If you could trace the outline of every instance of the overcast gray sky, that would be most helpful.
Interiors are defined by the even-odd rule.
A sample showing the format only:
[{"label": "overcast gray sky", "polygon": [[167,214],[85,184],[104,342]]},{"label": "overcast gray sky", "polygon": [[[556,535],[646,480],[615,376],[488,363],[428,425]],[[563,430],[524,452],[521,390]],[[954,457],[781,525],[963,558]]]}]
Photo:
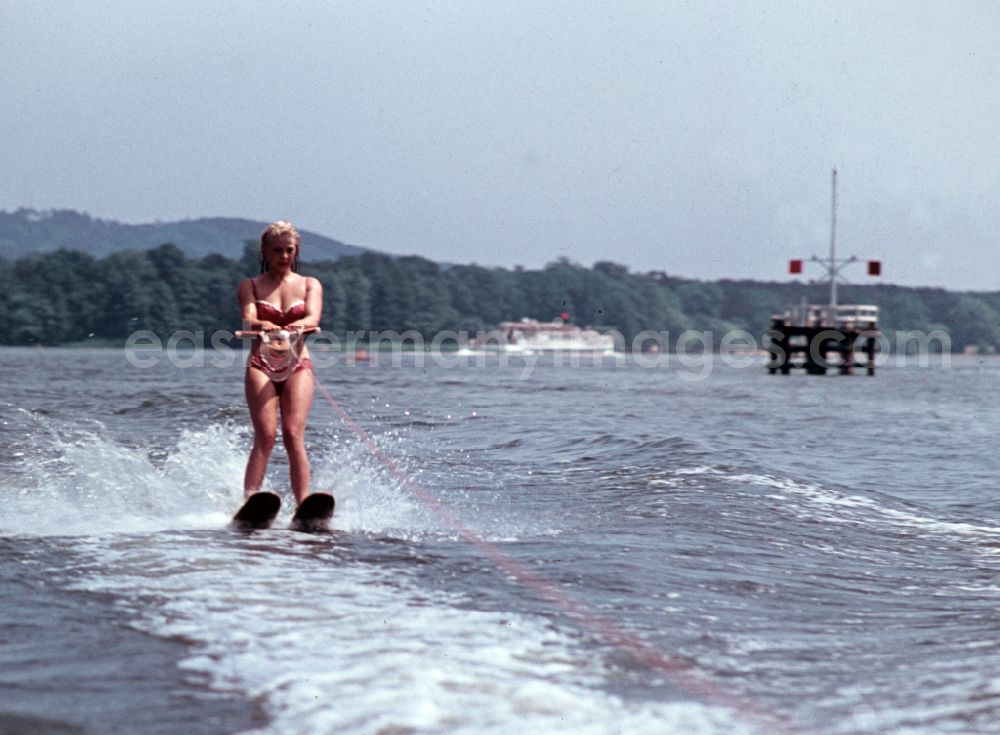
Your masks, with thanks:
[{"label": "overcast gray sky", "polygon": [[[131,223],[212,216],[287,220],[352,244],[454,262],[536,267],[562,256],[587,265],[601,259],[691,277],[786,279],[786,259],[828,252],[831,168],[839,168],[838,248],[842,254],[885,259],[886,282],[1000,291],[1000,137],[1000,5],[993,2],[632,2],[462,1],[446,2],[0,2],[0,27],[6,29],[0,67],[0,207],[70,208]],[[853,266],[851,280],[866,282],[862,267]]]}]

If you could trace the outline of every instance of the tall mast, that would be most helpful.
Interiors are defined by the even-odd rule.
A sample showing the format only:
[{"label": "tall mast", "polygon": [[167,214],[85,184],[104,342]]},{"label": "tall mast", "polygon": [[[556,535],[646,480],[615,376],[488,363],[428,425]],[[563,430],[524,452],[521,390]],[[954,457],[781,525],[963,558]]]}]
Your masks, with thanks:
[{"label": "tall mast", "polygon": [[831,315],[834,319],[837,305],[837,282],[836,239],[837,190],[837,171],[834,167],[832,174],[832,204],[831,227],[830,252],[830,306],[833,313]]}]

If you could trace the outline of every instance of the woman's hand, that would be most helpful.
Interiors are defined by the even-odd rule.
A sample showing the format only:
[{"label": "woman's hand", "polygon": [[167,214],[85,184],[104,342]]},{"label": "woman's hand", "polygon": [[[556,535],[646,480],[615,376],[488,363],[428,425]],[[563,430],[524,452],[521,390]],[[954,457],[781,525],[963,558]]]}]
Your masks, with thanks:
[{"label": "woman's hand", "polygon": [[265,332],[277,331],[281,329],[288,329],[288,327],[281,327],[269,321],[260,321],[257,326],[258,331]]}]

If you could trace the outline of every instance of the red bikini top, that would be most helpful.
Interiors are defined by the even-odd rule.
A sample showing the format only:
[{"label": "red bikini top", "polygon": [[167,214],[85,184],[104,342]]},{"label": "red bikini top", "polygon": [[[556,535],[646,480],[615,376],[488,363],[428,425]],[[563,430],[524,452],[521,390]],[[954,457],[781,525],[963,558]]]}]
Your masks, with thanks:
[{"label": "red bikini top", "polygon": [[[257,296],[256,283],[251,279],[252,288],[259,318],[273,323],[278,326],[285,326],[303,318],[306,313],[306,304],[304,300],[296,303],[284,310]],[[308,280],[307,282],[307,296],[308,294]]]}]

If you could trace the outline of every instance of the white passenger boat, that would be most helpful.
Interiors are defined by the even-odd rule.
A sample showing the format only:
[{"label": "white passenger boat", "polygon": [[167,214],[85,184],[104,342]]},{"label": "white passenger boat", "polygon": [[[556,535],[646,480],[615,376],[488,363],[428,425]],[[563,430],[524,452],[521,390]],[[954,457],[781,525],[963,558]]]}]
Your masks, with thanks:
[{"label": "white passenger boat", "polygon": [[558,318],[550,322],[542,322],[532,319],[525,318],[517,322],[503,322],[493,331],[479,334],[471,346],[472,350],[525,354],[565,352],[604,355],[610,355],[615,353],[615,343],[613,337],[589,328],[583,328],[569,323],[566,319]]}]

